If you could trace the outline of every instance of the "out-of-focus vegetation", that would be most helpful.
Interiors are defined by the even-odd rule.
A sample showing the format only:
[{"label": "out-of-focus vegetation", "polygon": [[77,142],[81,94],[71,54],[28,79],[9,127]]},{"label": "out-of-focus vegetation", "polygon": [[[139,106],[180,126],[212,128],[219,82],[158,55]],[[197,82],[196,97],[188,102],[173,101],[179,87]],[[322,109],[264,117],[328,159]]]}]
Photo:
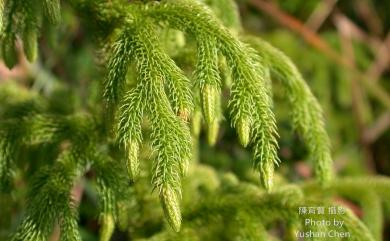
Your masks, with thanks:
[{"label": "out-of-focus vegetation", "polygon": [[[389,136],[389,91],[390,85],[388,80],[389,58],[388,16],[385,12],[388,8],[388,3],[379,1],[330,1],[279,1],[272,4],[277,11],[269,12],[265,10],[270,1],[253,1],[249,4],[242,4],[243,22],[247,29],[252,32],[256,32],[286,53],[297,65],[322,105],[326,113],[328,131],[331,137],[335,158],[336,166],[341,173],[360,175],[363,171],[384,174],[389,174],[389,154],[388,150]],[[294,22],[285,23],[281,22],[285,16],[290,17]],[[264,3],[256,6],[255,2]]]},{"label": "out-of-focus vegetation", "polygon": [[[298,0],[286,1],[254,1],[239,2],[244,29],[252,34],[258,34],[288,55],[298,67],[324,109],[328,132],[332,141],[335,167],[340,176],[357,176],[375,174],[390,175],[390,113],[389,109],[390,91],[390,48],[389,15],[390,3],[386,1],[358,1],[316,0],[302,1]],[[294,179],[310,176],[312,171],[303,162],[306,152],[298,136],[291,135],[291,127],[288,123],[289,108],[283,105],[283,94],[275,86],[274,91],[276,100],[275,104],[278,118],[281,138],[280,143],[280,155],[284,163],[289,163],[293,168],[281,167],[281,172]],[[202,159],[219,167],[239,172],[248,157],[239,147],[229,147],[230,155],[207,148]],[[226,134],[221,143],[221,149],[225,149],[224,143],[234,142],[234,135],[226,142]],[[292,21],[284,23],[286,16]],[[324,49],[322,45],[327,45],[330,50]],[[390,235],[387,227],[385,237]],[[268,11],[271,4],[273,11]]]},{"label": "out-of-focus vegetation", "polygon": [[[339,175],[356,176],[371,174],[389,175],[390,169],[390,114],[389,109],[390,83],[389,79],[390,61],[390,22],[388,13],[390,6],[389,1],[371,0],[357,1],[317,0],[301,1],[297,0],[287,1],[254,1],[241,4],[243,23],[246,30],[259,34],[271,43],[285,52],[299,68],[323,107],[326,114],[328,132],[332,141],[334,155],[335,167]],[[303,166],[299,161],[304,150],[297,145],[299,138],[291,139],[285,136],[281,143],[281,155],[299,170]],[[279,114],[283,116],[287,113],[289,109],[283,109]],[[267,11],[267,5],[273,5],[274,11]],[[292,22],[283,22],[287,15]],[[390,235],[387,227],[385,238]],[[287,126],[281,121],[281,128]],[[302,175],[307,175],[307,172],[302,170]],[[322,47],[326,44],[330,49]]]}]

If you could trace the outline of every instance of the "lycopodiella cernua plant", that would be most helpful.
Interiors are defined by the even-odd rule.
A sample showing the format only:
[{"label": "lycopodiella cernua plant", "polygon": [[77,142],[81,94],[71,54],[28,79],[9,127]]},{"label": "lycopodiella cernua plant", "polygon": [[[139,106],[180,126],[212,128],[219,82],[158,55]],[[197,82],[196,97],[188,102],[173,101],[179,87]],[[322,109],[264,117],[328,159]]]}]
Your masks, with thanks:
[{"label": "lycopodiella cernua plant", "polygon": [[[363,186],[365,198],[360,200],[367,213],[366,226],[350,210],[340,217],[345,221],[344,231],[353,233],[355,240],[379,240],[382,222],[375,211],[387,197],[390,181],[384,178],[356,179],[333,179],[330,142],[325,129],[321,107],[291,60],[283,53],[259,37],[243,34],[236,4],[230,0],[173,0],[151,1],[99,0],[0,0],[1,53],[3,61],[10,69],[19,64],[24,57],[34,66],[44,58],[40,49],[41,41],[61,27],[64,8],[76,15],[89,30],[85,34],[90,34],[94,44],[95,67],[101,75],[99,84],[91,88],[97,89],[93,106],[71,110],[59,106],[68,105],[41,91],[22,88],[14,84],[5,84],[0,91],[1,108],[0,143],[0,186],[4,203],[12,203],[12,194],[19,184],[15,180],[25,180],[29,188],[23,216],[10,237],[12,241],[82,240],[78,224],[78,210],[81,200],[75,197],[75,189],[95,193],[99,208],[100,240],[109,241],[116,227],[129,232],[129,240],[271,240],[267,231],[268,225],[276,220],[285,220],[285,239],[294,240],[294,233],[302,228],[297,210],[301,202],[316,206],[332,206],[331,195],[349,195],[348,189]],[[304,142],[316,177],[313,181],[292,185],[278,178],[277,167],[282,164],[278,156],[278,134],[273,95],[274,81],[279,81],[290,110],[291,125]],[[252,167],[258,174],[259,186],[240,180],[233,174],[218,175],[215,170],[197,162],[196,147],[203,129],[208,145],[215,146],[221,140],[220,127],[226,121],[236,131],[238,142],[252,153]],[[148,236],[134,230],[149,223],[136,223],[155,205],[150,193],[157,196],[163,213],[168,226],[153,226]],[[41,161],[26,163],[21,160],[30,160],[38,150],[44,150],[46,157]],[[224,235],[221,225],[224,221],[229,228]],[[198,231],[199,226],[210,226],[208,231]],[[183,199],[183,192],[191,196],[190,200]],[[58,239],[53,239],[53,229]],[[22,174],[27,170],[31,175]]]}]

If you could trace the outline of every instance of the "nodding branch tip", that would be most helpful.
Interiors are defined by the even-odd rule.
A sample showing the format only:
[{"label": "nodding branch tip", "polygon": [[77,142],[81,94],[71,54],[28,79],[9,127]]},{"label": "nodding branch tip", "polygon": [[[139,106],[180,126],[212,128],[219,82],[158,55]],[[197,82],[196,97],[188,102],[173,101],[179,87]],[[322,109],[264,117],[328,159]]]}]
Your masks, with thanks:
[{"label": "nodding branch tip", "polygon": [[242,146],[246,147],[249,144],[250,140],[250,122],[249,118],[241,117],[238,121],[237,125],[237,129],[239,140]]},{"label": "nodding branch tip", "polygon": [[135,141],[130,141],[126,148],[127,148],[127,155],[126,160],[127,168],[129,176],[131,182],[134,182],[138,177],[140,173],[139,160],[138,156],[139,150],[139,146],[137,142]]},{"label": "nodding branch tip", "polygon": [[219,122],[216,118],[212,123],[208,125],[207,134],[207,139],[208,143],[210,146],[214,146],[216,143],[218,138],[219,128]]},{"label": "nodding branch tip", "polygon": [[99,241],[108,241],[110,240],[112,235],[115,228],[115,222],[112,214],[103,214],[100,220],[101,225],[100,232],[100,237]]},{"label": "nodding branch tip", "polygon": [[164,186],[161,191],[160,196],[161,203],[164,211],[165,216],[168,222],[171,227],[175,232],[179,232],[181,227],[181,218],[180,203],[178,195],[170,186]]},{"label": "nodding branch tip", "polygon": [[205,84],[201,90],[202,100],[202,105],[203,113],[205,120],[208,125],[213,124],[214,120],[217,118],[218,112],[217,114],[218,96],[218,90],[216,86],[208,84]]}]

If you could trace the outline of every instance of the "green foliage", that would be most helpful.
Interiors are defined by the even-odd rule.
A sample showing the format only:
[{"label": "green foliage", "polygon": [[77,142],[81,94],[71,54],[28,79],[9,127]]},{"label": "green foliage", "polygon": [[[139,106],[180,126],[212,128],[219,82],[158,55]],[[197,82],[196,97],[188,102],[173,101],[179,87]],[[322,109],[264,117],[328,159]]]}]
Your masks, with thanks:
[{"label": "green foliage", "polygon": [[61,240],[81,240],[77,228],[77,222],[75,210],[71,196],[70,191],[77,173],[77,169],[74,164],[70,164],[74,156],[70,153],[64,153],[54,168],[42,170],[31,185],[29,204],[28,203],[27,212],[24,219],[12,240],[46,240],[51,232],[55,223],[58,222],[61,230]]},{"label": "green foliage", "polygon": [[25,55],[29,61],[34,62],[37,57],[37,43],[39,35],[39,31],[41,28],[44,21],[47,20],[52,24],[58,24],[60,20],[60,0],[46,0],[42,1],[34,0],[29,0],[27,1],[1,1],[0,6],[1,25],[0,23],[2,55],[8,68],[13,68],[18,61],[18,57],[16,53],[16,48],[15,44],[17,35],[23,42],[23,47]]},{"label": "green foliage", "polygon": [[310,154],[314,162],[316,173],[322,183],[326,183],[331,177],[332,172],[331,170],[332,162],[330,154],[330,142],[323,123],[322,111],[317,101],[310,91],[299,72],[288,57],[278,50],[274,48],[265,42],[255,38],[247,39],[263,58],[269,67],[272,75],[282,82],[282,86],[286,88],[285,94],[290,106],[293,124],[294,128],[300,133],[307,144]]},{"label": "green foliage", "polygon": [[[346,223],[345,230],[350,232],[355,240],[379,240],[383,224],[381,213],[369,210],[381,208],[381,200],[388,199],[389,180],[374,177],[372,181],[332,179],[332,164],[329,139],[325,131],[322,110],[292,61],[281,52],[257,37],[246,37],[241,40],[237,35],[241,29],[236,5],[233,1],[221,0],[198,2],[191,0],[180,1],[176,0],[134,2],[118,1],[70,0],[66,6],[86,17],[86,23],[102,27],[98,30],[91,27],[103,64],[98,67],[104,77],[101,84],[91,84],[91,90],[103,96],[88,105],[60,113],[63,103],[58,103],[44,91],[24,90],[15,86],[0,88],[0,101],[4,106],[0,111],[0,191],[6,196],[15,191],[17,177],[28,182],[29,191],[26,195],[28,202],[23,219],[10,240],[48,240],[54,229],[60,228],[60,240],[82,240],[82,234],[78,227],[78,210],[83,211],[83,207],[74,192],[85,187],[85,198],[96,202],[101,241],[109,241],[117,226],[127,231],[132,240],[278,240],[267,231],[279,221],[283,221],[288,230],[284,236],[293,241],[294,231],[306,228],[301,225],[303,217],[297,214],[299,204],[333,206],[329,197],[324,198],[321,194],[342,195],[354,200],[351,187],[363,186],[366,191],[364,197],[358,199],[365,215],[362,222],[349,211],[338,217]],[[16,37],[22,39],[25,57],[32,62],[37,61],[39,34],[45,21],[54,26],[61,21],[60,0],[0,2],[2,18],[1,31],[2,58],[10,69],[18,63]],[[296,185],[287,184],[276,177],[275,168],[280,162],[278,155],[278,137],[273,98],[274,78],[281,81],[292,116],[292,125],[305,142],[314,166],[317,181]],[[218,144],[220,128],[223,124],[225,111],[230,124],[236,131],[241,145],[252,150],[254,168],[259,174],[262,187],[256,186],[258,178],[249,177],[239,178],[232,173],[221,175],[213,169],[196,162],[196,149],[202,123],[206,126],[208,143],[212,146]],[[49,150],[44,159],[29,163],[37,149]],[[162,212],[167,223],[172,229],[167,228],[162,219]],[[148,195],[152,189],[158,196]],[[142,227],[152,227],[143,233]],[[231,231],[226,232],[225,222]]]},{"label": "green foliage", "polygon": [[374,178],[370,177],[362,177],[360,178],[346,178],[335,180],[324,189],[318,189],[316,184],[310,183],[305,184],[304,187],[305,193],[310,193],[310,195],[319,196],[319,198],[329,198],[329,196],[337,195],[353,201],[359,204],[362,210],[363,214],[362,220],[373,235],[376,240],[381,240],[383,229],[383,207],[389,205],[388,201],[390,196],[387,186],[390,184],[388,179],[384,177],[378,177]]}]

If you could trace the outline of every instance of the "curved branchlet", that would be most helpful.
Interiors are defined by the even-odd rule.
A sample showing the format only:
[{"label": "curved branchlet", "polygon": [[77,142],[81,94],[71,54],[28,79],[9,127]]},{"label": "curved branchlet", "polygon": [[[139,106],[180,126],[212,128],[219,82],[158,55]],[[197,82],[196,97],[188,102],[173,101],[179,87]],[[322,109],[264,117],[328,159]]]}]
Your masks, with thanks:
[{"label": "curved branchlet", "polygon": [[2,39],[1,46],[2,55],[5,65],[10,69],[11,69],[17,64],[18,60],[18,59],[15,42],[16,41],[16,37],[14,33],[12,32],[8,32],[10,33],[5,33]]},{"label": "curved branchlet", "polygon": [[[230,107],[232,115],[233,125],[236,127],[238,119],[243,118],[247,121],[253,122],[253,133],[251,133],[254,152],[254,166],[261,174],[261,179],[264,186],[269,190],[272,186],[272,181],[274,166],[278,159],[277,154],[276,127],[274,115],[271,108],[270,98],[268,95],[264,75],[259,74],[261,71],[255,71],[255,64],[253,58],[248,53],[252,51],[246,46],[230,34],[227,29],[220,24],[218,20],[214,18],[207,7],[190,1],[180,1],[180,4],[175,4],[175,1],[166,1],[156,4],[149,4],[144,9],[145,13],[152,18],[161,21],[166,22],[173,27],[197,36],[197,42],[201,41],[200,36],[209,36],[205,41],[211,38],[216,40],[216,47],[226,57],[228,66],[232,71],[233,82],[232,91],[232,96]],[[192,13],[197,12],[196,16]]]},{"label": "curved branchlet", "polygon": [[[134,56],[138,80],[137,86],[126,94],[124,98],[124,103],[120,108],[120,116],[118,136],[120,142],[125,145],[129,154],[127,158],[131,160],[128,166],[132,176],[138,164],[134,162],[138,148],[135,144],[139,145],[141,140],[141,123],[144,112],[151,121],[151,132],[152,146],[157,153],[153,167],[153,174],[152,181],[154,188],[159,191],[162,206],[169,222],[175,231],[179,230],[181,221],[179,203],[181,195],[181,177],[186,171],[191,152],[191,137],[189,133],[189,128],[184,124],[192,110],[192,101],[190,85],[188,80],[169,57],[168,55],[162,52],[157,42],[155,33],[149,22],[135,18],[131,27],[123,33],[131,45],[131,52]],[[166,88],[169,93],[164,92]]]},{"label": "curved branchlet", "polygon": [[90,150],[90,146],[94,137],[94,124],[90,116],[82,114],[77,114],[69,116],[32,114],[16,118],[11,118],[0,122],[0,135],[2,140],[0,143],[0,190],[4,191],[8,189],[11,183],[12,172],[14,159],[17,155],[18,151],[21,146],[28,146],[52,143],[60,143],[60,141],[70,141],[73,148],[73,155],[76,155],[80,158],[88,154]]},{"label": "curved branchlet", "polygon": [[23,7],[24,17],[24,24],[23,28],[20,33],[23,43],[23,47],[25,55],[28,61],[33,62],[37,59],[38,45],[38,32],[41,25],[40,10],[39,8],[40,4],[36,1],[24,1]]},{"label": "curved branchlet", "polygon": [[41,1],[37,0],[19,1],[7,1],[1,0],[0,5],[0,28],[2,43],[1,42],[2,55],[7,67],[11,69],[16,65],[18,61],[15,42],[16,40],[16,36],[19,36],[23,43],[24,52],[27,59],[31,62],[35,61],[37,57],[39,31],[42,26],[42,21],[43,17],[47,18],[51,24],[58,24],[60,20],[60,0],[45,0]]},{"label": "curved branchlet", "polygon": [[115,228],[115,223],[112,214],[102,214],[99,221],[100,221],[101,226],[100,231],[100,235],[99,240],[102,241],[108,241],[110,240]]},{"label": "curved branchlet", "polygon": [[5,64],[10,70],[17,64],[18,60],[15,41],[16,41],[16,25],[13,21],[13,16],[18,14],[18,6],[16,1],[6,1],[8,2],[3,2],[3,6],[4,12],[1,14],[5,16],[3,16],[2,21],[4,20],[2,29],[1,34],[1,54]]},{"label": "curved branchlet", "polygon": [[144,103],[142,97],[146,95],[143,90],[142,84],[138,84],[136,87],[128,91],[125,95],[126,96],[123,101],[119,109],[119,115],[118,132],[119,142],[125,147],[126,153],[126,160],[129,176],[130,179],[134,181],[138,176],[139,174],[139,160],[138,156],[139,150],[142,140],[142,132],[141,128],[142,120],[144,109]]},{"label": "curved branchlet", "polygon": [[22,38],[23,40],[23,46],[24,52],[28,61],[33,62],[35,61],[37,57],[38,47],[38,38],[38,32],[37,27],[33,24],[31,22],[30,26],[26,26],[23,32]]},{"label": "curved branchlet", "polygon": [[126,179],[119,163],[113,161],[109,157],[102,153],[98,153],[93,156],[93,161],[91,167],[96,173],[97,191],[100,197],[100,213],[102,216],[107,215],[112,215],[114,220],[117,215],[117,202],[127,185]]},{"label": "curved branchlet", "polygon": [[325,129],[321,107],[313,95],[297,69],[290,59],[283,53],[260,39],[251,37],[246,40],[256,49],[258,54],[263,57],[265,63],[269,66],[272,76],[281,81],[286,89],[286,96],[291,108],[293,124],[294,128],[301,134],[308,148],[310,156],[314,163],[315,171],[317,177],[321,183],[326,183],[332,178],[332,163],[329,138]]},{"label": "curved branchlet", "polygon": [[[193,108],[193,100],[191,88],[191,84],[189,80],[168,55],[160,51],[157,56],[160,61],[161,66],[160,67],[163,75],[164,81],[167,91],[167,95],[170,101],[173,110],[175,114],[179,116],[183,121],[187,122],[192,114]],[[157,42],[157,38],[152,40]]]},{"label": "curved branchlet", "polygon": [[159,190],[161,201],[168,220],[172,227],[177,231],[180,229],[180,224],[181,220],[180,215],[179,201],[181,197],[181,178],[183,169],[182,165],[190,158],[191,151],[190,134],[188,129],[181,120],[174,115],[169,105],[168,99],[162,89],[157,82],[157,86],[151,86],[153,98],[149,111],[152,127],[152,145],[157,152],[155,161],[153,167],[153,176],[152,181],[155,189]]},{"label": "curved branchlet", "polygon": [[70,193],[75,179],[79,173],[78,166],[74,160],[75,156],[70,151],[62,154],[54,167],[41,170],[34,180],[32,184],[28,195],[29,199],[27,210],[25,217],[12,238],[11,241],[33,240],[46,241],[54,228],[55,223],[59,223],[61,232],[61,240],[82,240],[78,232],[76,211],[74,207],[72,198]]},{"label": "curved branchlet", "polygon": [[236,53],[235,55],[227,55],[227,62],[230,67],[232,72],[233,82],[231,89],[231,98],[229,104],[230,113],[232,117],[232,124],[238,132],[242,145],[246,146],[250,141],[252,144],[253,152],[254,168],[260,172],[261,182],[266,189],[271,189],[273,184],[273,177],[274,167],[279,161],[277,154],[277,136],[275,118],[271,108],[272,103],[266,77],[266,69],[260,63],[255,61],[255,57],[253,50],[241,43],[240,49],[244,49],[246,54],[239,51],[235,45],[227,46],[225,51]]},{"label": "curved branchlet", "polygon": [[[168,96],[173,108],[174,112],[184,120],[187,121],[192,111],[192,95],[190,83],[188,79],[169,56],[160,49],[156,35],[151,33],[140,35],[137,37],[131,37],[135,28],[141,28],[141,26],[137,27],[138,23],[131,23],[130,25],[135,27],[130,27],[124,30],[116,42],[115,42],[112,55],[109,61],[108,71],[108,77],[105,84],[104,96],[109,101],[117,101],[119,96],[118,92],[124,84],[127,71],[130,61],[130,56],[135,57],[135,61],[141,53],[139,52],[131,52],[136,50],[140,47],[136,45],[143,44],[146,49],[151,52],[145,57],[150,61],[154,59],[157,65],[156,68],[163,79],[163,84],[167,87]],[[143,43],[145,37],[149,37],[148,41]],[[152,27],[148,27],[149,31],[154,31]],[[138,73],[140,79],[142,77],[142,73]]]},{"label": "curved branchlet", "polygon": [[214,145],[216,143],[221,115],[220,103],[221,87],[221,82],[218,70],[218,56],[215,38],[199,35],[197,36],[197,61],[195,73],[196,80],[200,90],[200,97],[202,108],[204,118],[208,128],[208,141],[210,145]]},{"label": "curved branchlet", "polygon": [[124,172],[120,163],[114,161],[104,153],[94,153],[90,157],[92,161],[91,169],[95,171],[96,175],[96,179],[97,193],[99,197],[99,209],[100,237],[100,241],[108,241],[110,240],[115,228],[115,223],[119,214],[118,207],[118,202],[122,197],[128,188],[128,183]]},{"label": "curved branchlet", "polygon": [[127,37],[131,34],[128,30],[124,30],[113,45],[112,48],[112,52],[108,64],[108,73],[104,85],[104,91],[103,96],[107,101],[111,108],[119,101],[120,91],[124,85],[125,80],[131,58],[131,46],[130,39]]}]

